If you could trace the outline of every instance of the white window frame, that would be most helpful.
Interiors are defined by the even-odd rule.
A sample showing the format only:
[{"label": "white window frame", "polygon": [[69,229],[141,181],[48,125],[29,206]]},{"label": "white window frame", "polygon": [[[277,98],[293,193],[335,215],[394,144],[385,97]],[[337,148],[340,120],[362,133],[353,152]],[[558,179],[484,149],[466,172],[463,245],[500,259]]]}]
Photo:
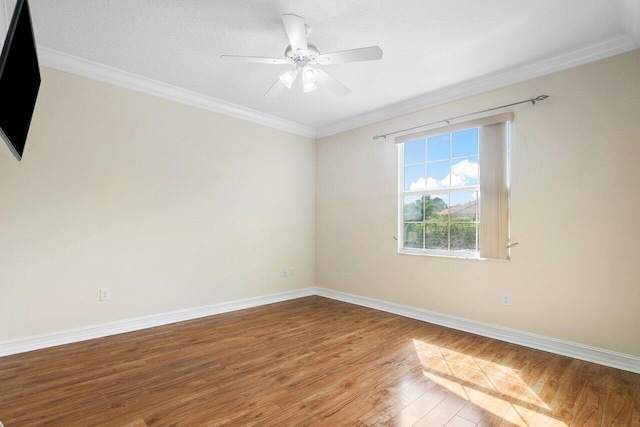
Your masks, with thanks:
[{"label": "white window frame", "polygon": [[[399,252],[407,254],[416,254],[467,258],[480,258],[479,244],[478,240],[479,230],[479,222],[480,184],[474,185],[452,187],[407,191],[404,190],[404,167],[416,164],[404,164],[404,144],[399,144],[399,197],[398,201],[399,215],[399,228],[398,232],[399,240]],[[446,195],[466,192],[477,192],[478,196],[478,202],[476,206],[476,246],[477,250],[473,251],[455,250],[441,250],[431,249],[409,248],[404,248],[404,198],[414,196],[429,196]],[[461,159],[469,156],[453,157],[451,151],[451,140],[450,142],[450,151],[448,159],[451,165],[456,159]],[[451,237],[450,233],[451,219],[449,218],[448,246],[451,247]],[[452,132],[444,132],[434,136],[449,134],[450,139]],[[473,129],[475,127],[469,127],[461,130]]]},{"label": "white window frame", "polygon": [[[433,129],[408,135],[404,135],[395,139],[398,146],[398,227],[398,253],[403,254],[434,256],[469,259],[485,259],[480,257],[480,243],[479,239],[481,218],[480,217],[482,199],[480,192],[480,185],[482,178],[482,170],[479,150],[478,154],[479,170],[478,185],[473,185],[433,189],[415,190],[405,190],[404,168],[413,164],[404,165],[404,142],[425,138],[454,133],[459,131],[478,128],[488,125],[506,122],[510,123],[513,119],[513,113],[508,113]],[[445,250],[410,248],[404,248],[404,198],[411,196],[436,196],[440,194],[454,194],[464,192],[477,192],[476,217],[476,251]],[[463,158],[468,156],[454,157],[450,151],[449,161],[452,162],[459,158]],[[507,179],[509,179],[511,165],[508,158],[507,163]],[[510,143],[507,143],[508,151],[507,156],[510,157]],[[448,236],[449,248],[451,243],[451,236],[449,231]],[[447,224],[451,225],[451,219]],[[480,134],[478,141],[480,145]],[[510,205],[510,196],[508,200]],[[450,149],[452,149],[450,141]]]}]

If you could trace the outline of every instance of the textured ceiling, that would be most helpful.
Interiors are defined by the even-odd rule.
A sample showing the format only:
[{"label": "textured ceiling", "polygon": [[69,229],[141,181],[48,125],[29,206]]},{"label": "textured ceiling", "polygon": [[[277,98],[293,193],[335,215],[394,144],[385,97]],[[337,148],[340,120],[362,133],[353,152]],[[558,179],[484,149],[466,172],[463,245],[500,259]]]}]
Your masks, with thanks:
[{"label": "textured ceiling", "polygon": [[[323,128],[482,76],[535,63],[559,55],[580,51],[624,34],[629,25],[625,20],[625,6],[638,0],[485,0],[481,1],[459,0],[326,0],[322,1],[294,0],[30,0],[35,34],[39,46],[121,70],[317,129]],[[322,88],[307,94],[295,87],[274,100],[263,96],[280,75],[291,67],[284,65],[240,64],[219,61],[222,54],[276,57],[282,57],[288,42],[279,16],[285,13],[301,15],[312,29],[309,39],[322,53],[378,45],[384,50],[383,60],[327,66],[323,67],[353,91],[342,99]],[[10,12],[15,0],[5,0]]]}]

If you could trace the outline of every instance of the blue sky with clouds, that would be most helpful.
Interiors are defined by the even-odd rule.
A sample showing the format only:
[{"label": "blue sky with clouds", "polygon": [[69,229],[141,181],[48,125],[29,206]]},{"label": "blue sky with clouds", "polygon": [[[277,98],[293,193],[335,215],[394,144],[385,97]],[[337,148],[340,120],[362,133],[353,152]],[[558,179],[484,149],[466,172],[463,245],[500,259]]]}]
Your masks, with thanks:
[{"label": "blue sky with clouds", "polygon": [[[478,157],[478,128],[473,128],[457,132],[410,141],[404,143],[404,187],[405,191],[432,189],[473,185],[478,185],[479,162]],[[447,204],[454,205],[468,202],[474,199],[474,192],[451,194],[451,200],[446,200]]]}]

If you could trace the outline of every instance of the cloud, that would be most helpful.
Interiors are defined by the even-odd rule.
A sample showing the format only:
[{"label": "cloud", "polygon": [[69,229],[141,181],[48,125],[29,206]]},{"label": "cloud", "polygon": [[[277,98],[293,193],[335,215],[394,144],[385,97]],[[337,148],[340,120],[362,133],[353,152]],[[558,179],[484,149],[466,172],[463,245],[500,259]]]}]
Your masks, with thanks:
[{"label": "cloud", "polygon": [[471,162],[467,159],[465,159],[453,165],[452,166],[452,174],[455,175],[463,176],[467,177],[471,179],[478,179],[478,162]]},{"label": "cloud", "polygon": [[451,166],[451,173],[441,180],[437,180],[431,177],[424,178],[420,178],[416,181],[411,183],[410,188],[411,191],[428,189],[437,189],[451,186],[455,187],[468,185],[469,180],[478,180],[478,162],[471,162],[467,159],[465,159]]},{"label": "cloud", "polygon": [[433,178],[429,177],[426,179],[421,177],[416,181],[411,183],[410,187],[410,191],[429,189],[440,188],[440,183]]}]

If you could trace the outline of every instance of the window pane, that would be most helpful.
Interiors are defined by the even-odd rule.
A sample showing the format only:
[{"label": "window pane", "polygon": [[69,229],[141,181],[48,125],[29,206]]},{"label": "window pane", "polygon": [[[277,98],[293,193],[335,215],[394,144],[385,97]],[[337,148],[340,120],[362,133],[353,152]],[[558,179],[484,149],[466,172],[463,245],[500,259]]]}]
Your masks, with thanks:
[{"label": "window pane", "polygon": [[478,168],[479,170],[478,156],[474,156],[465,158],[453,160],[451,170],[451,186],[453,187],[471,185],[478,185]]},{"label": "window pane", "polygon": [[415,190],[421,190],[425,189],[425,164],[419,165],[408,166],[404,167],[405,177],[404,191]]},{"label": "window pane", "polygon": [[[444,218],[446,220],[446,211],[448,206],[449,194],[444,194],[442,195],[433,195],[425,196],[425,211],[424,209],[425,220],[430,221],[440,221]],[[443,212],[445,216],[443,217]]]},{"label": "window pane", "polygon": [[452,133],[452,157],[461,157],[465,156],[476,155],[479,153],[478,148],[478,128],[474,128]]},{"label": "window pane", "polygon": [[451,240],[451,250],[464,250],[473,251],[477,250],[476,241],[477,223],[458,223],[452,222],[450,226]]},{"label": "window pane", "polygon": [[426,189],[436,189],[450,186],[450,160],[440,161],[431,163],[427,163],[427,172]]},{"label": "window pane", "polygon": [[423,221],[423,200],[422,196],[409,196],[404,198],[404,221]]},{"label": "window pane", "polygon": [[441,160],[450,158],[450,134],[446,134],[427,138],[427,161]]},{"label": "window pane", "polygon": [[477,220],[477,192],[465,192],[461,193],[454,193],[450,195],[450,207],[448,212],[452,221],[463,221],[468,222]]},{"label": "window pane", "polygon": [[420,139],[418,140],[410,141],[404,143],[404,164],[419,163],[425,163],[425,139]]},{"label": "window pane", "polygon": [[424,223],[404,223],[404,248],[423,248],[423,233]]},{"label": "window pane", "polygon": [[444,221],[436,223],[425,223],[425,248],[427,249],[448,250],[448,226],[447,222]]}]

